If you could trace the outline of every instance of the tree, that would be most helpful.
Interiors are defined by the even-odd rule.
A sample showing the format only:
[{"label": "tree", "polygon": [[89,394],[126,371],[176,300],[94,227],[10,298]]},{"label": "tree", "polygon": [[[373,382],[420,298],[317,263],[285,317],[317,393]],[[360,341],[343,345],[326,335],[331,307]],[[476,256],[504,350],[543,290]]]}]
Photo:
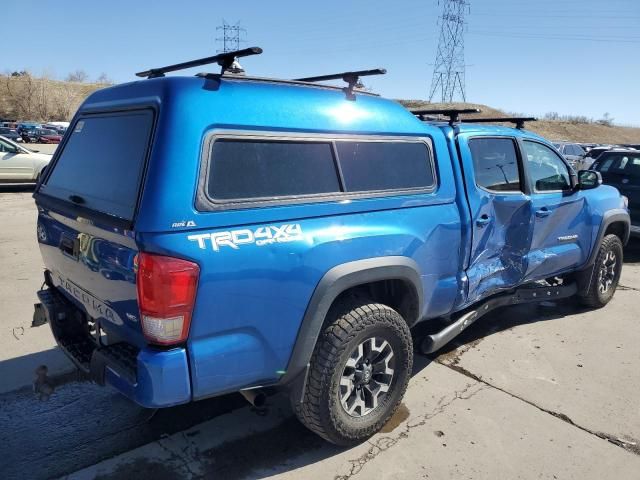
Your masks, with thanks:
[{"label": "tree", "polygon": [[111,85],[114,83],[112,79],[104,72],[103,71],[97,79],[96,78],[96,83],[100,84],[104,84]]},{"label": "tree", "polygon": [[66,78],[66,81],[71,82],[76,82],[81,83],[86,81],[88,77],[88,75],[84,70],[78,69],[73,72],[69,73]]},{"label": "tree", "polygon": [[611,115],[607,112],[603,114],[602,118],[597,121],[596,123],[601,124],[599,125],[612,126],[613,125],[614,119],[610,116]]},{"label": "tree", "polygon": [[23,74],[14,76],[13,75],[2,77],[4,85],[3,89],[6,93],[7,104],[15,117],[25,119],[33,119],[38,111],[36,96],[38,87],[35,80],[27,71]]}]

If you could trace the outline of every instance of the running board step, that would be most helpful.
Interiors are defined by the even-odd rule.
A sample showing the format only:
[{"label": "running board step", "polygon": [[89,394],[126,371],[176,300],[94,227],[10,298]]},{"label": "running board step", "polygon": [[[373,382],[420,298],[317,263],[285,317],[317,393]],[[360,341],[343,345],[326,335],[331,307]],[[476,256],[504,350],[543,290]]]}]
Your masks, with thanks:
[{"label": "running board step", "polygon": [[571,297],[577,293],[577,284],[571,284],[564,286],[521,288],[510,294],[501,294],[493,297],[475,306],[465,310],[460,314],[459,318],[439,332],[434,334],[425,336],[420,345],[421,352],[425,354],[432,353],[438,350],[448,343],[479,319],[496,308],[504,306],[553,300]]}]

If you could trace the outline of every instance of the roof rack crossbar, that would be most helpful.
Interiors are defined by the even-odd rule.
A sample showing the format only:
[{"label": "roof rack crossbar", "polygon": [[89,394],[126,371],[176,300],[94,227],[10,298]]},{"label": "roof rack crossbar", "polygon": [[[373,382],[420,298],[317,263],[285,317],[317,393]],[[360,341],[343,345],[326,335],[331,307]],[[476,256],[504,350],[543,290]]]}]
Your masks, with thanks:
[{"label": "roof rack crossbar", "polygon": [[259,47],[251,47],[245,49],[223,53],[213,56],[157,68],[153,68],[148,70],[136,73],[136,76],[141,77],[152,78],[163,77],[165,73],[176,71],[199,66],[216,63],[221,67],[221,74],[224,74],[232,65],[236,58],[260,54],[264,51]]},{"label": "roof rack crossbar", "polygon": [[427,120],[426,115],[441,115],[449,118],[449,125],[453,126],[455,124],[461,122],[460,115],[463,114],[471,114],[480,113],[481,109],[473,108],[457,109],[454,108],[450,109],[411,109],[410,111],[415,115],[421,120]]},{"label": "roof rack crossbar", "polygon": [[525,122],[532,122],[537,121],[537,117],[497,117],[493,118],[475,118],[465,119],[465,122],[474,123],[513,123],[517,129],[524,129]]},{"label": "roof rack crossbar", "polygon": [[343,80],[349,85],[343,89],[343,90],[349,100],[355,100],[354,89],[360,85],[360,77],[386,74],[386,69],[380,68],[375,69],[356,71],[351,71],[334,74],[294,79],[295,81],[310,82],[318,82],[332,80]]}]

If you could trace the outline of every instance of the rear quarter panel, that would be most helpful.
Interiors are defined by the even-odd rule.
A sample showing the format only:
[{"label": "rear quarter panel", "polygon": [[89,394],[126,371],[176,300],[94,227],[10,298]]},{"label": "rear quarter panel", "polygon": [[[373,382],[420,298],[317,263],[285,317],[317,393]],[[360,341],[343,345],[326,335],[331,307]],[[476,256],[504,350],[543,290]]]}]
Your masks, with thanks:
[{"label": "rear quarter panel", "polygon": [[[166,205],[175,217],[155,208],[139,221],[139,225],[160,224],[165,231],[137,233],[137,241],[141,250],[182,257],[199,263],[201,275],[188,345],[194,400],[255,385],[275,383],[285,373],[305,311],[316,287],[325,273],[339,264],[362,259],[387,256],[405,256],[414,259],[421,269],[424,297],[423,319],[449,314],[459,293],[461,222],[448,146],[440,130],[423,131],[417,120],[411,133],[414,137],[430,137],[435,154],[438,185],[436,191],[429,193],[235,210],[205,212],[195,209],[195,194],[188,209],[184,208],[184,190],[170,190],[166,182],[192,175],[193,192],[197,186],[198,169],[188,165],[179,172],[170,157],[178,154],[178,148],[169,141],[164,146],[161,133],[155,148],[153,169],[164,168],[176,174],[159,178],[150,170],[143,203],[157,199],[163,204],[173,198],[175,206]],[[284,225],[299,225],[301,237],[294,241],[261,245],[256,242],[242,244],[235,249],[224,245],[215,251],[208,235],[235,231],[280,228]],[[157,191],[166,191],[168,197],[158,198]],[[185,227],[189,220],[198,227]],[[238,130],[240,126],[232,125],[229,130]],[[222,130],[216,125],[207,130]],[[202,133],[203,143],[207,133],[206,128]],[[177,221],[177,228],[168,228]],[[199,150],[189,154],[201,155]],[[161,149],[166,157],[158,155]]]},{"label": "rear quarter panel", "polygon": [[317,285],[328,270],[343,263],[366,258],[401,255],[412,258],[420,265],[426,311],[431,317],[448,313],[458,292],[456,277],[459,259],[460,233],[459,213],[454,203],[440,203],[434,198],[431,205],[305,219],[240,227],[240,232],[265,227],[282,228],[283,224],[299,226],[300,235],[290,242],[259,245],[255,243],[238,245],[237,249],[222,245],[215,250],[208,238],[193,239],[194,235],[239,230],[234,228],[227,229],[211,229],[146,236],[141,245],[174,255],[176,251],[200,265],[201,275],[188,345],[191,363],[194,398],[255,384],[274,382],[285,372],[305,310]]}]

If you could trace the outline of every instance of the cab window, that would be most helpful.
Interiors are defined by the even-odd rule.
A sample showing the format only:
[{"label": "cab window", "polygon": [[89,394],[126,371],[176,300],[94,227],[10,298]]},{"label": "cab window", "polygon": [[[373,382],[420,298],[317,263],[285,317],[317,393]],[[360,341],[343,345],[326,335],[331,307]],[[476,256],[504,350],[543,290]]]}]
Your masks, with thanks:
[{"label": "cab window", "polygon": [[496,192],[522,192],[522,185],[514,139],[506,138],[473,138],[468,141],[474,165],[474,172],[476,184],[484,189]]},{"label": "cab window", "polygon": [[568,190],[571,186],[569,171],[567,166],[557,153],[550,148],[540,143],[529,141],[524,141],[524,152],[531,181],[535,192],[548,192]]}]

